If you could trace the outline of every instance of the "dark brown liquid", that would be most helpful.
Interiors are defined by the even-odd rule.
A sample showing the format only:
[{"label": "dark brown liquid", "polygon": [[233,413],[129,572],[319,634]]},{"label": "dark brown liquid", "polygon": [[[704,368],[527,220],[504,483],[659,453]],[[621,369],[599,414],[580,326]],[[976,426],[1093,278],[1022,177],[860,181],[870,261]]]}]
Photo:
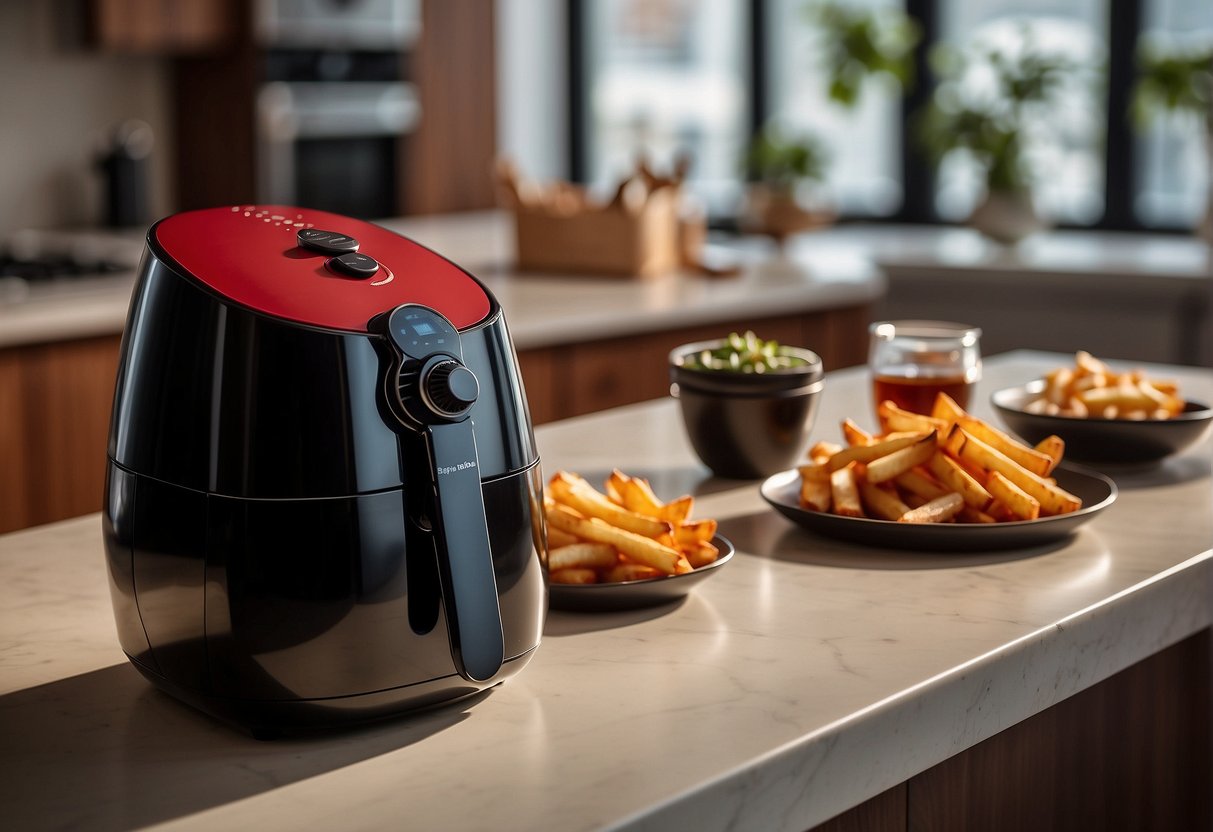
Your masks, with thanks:
[{"label": "dark brown liquid", "polygon": [[924,415],[930,415],[937,393],[943,392],[950,396],[962,408],[967,408],[974,383],[966,381],[963,374],[941,376],[915,377],[910,378],[882,375],[876,375],[873,379],[874,400],[877,405],[884,400],[890,400],[900,408]]}]

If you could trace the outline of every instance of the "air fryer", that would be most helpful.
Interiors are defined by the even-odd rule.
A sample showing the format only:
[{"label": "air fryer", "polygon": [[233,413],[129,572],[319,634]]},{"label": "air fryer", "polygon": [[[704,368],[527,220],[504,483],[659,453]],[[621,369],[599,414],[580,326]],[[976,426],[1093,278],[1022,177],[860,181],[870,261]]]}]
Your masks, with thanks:
[{"label": "air fryer", "polygon": [[546,608],[541,474],[516,358],[501,309],[489,291],[468,273],[426,248],[381,227],[329,213],[281,206],[236,206],[183,213],[151,227],[123,341],[111,428],[104,520],[112,595],[121,645],[136,668],[159,687],[207,712],[257,731],[375,719],[473,694],[497,683],[524,667],[539,643]]}]

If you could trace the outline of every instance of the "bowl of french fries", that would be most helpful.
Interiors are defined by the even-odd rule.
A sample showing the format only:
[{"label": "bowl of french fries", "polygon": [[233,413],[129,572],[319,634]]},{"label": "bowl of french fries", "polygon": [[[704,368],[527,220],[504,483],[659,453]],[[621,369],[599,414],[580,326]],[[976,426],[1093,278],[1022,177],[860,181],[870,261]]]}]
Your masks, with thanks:
[{"label": "bowl of french fries", "polygon": [[811,431],[824,382],[822,360],[812,351],[758,338],[752,331],[744,334],[733,333],[721,340],[682,345],[671,352],[669,362],[672,395],[679,400],[686,433],[698,457],[718,476],[736,479],[757,479],[786,468],[802,457],[810,442]]},{"label": "bowl of french fries", "polygon": [[1076,354],[1074,365],[1059,367],[1027,385],[996,391],[990,401],[1006,427],[1031,444],[1053,434],[1065,440],[1068,458],[1094,465],[1148,465],[1157,463],[1203,440],[1213,425],[1213,409],[1205,404],[1184,399],[1175,381],[1153,377],[1142,369],[1117,370],[1082,350]]},{"label": "bowl of french fries", "polygon": [[717,534],[717,521],[709,518],[692,519],[695,499],[688,494],[666,502],[657,497],[647,480],[615,470],[606,478],[603,493],[578,474],[559,470],[545,488],[545,512],[547,524],[547,561],[552,608],[589,611],[628,609],[664,603],[683,597],[733,556],[733,545]]},{"label": "bowl of french fries", "polygon": [[840,424],[844,444],[821,440],[809,449],[809,458],[796,468],[767,478],[761,492],[770,505],[798,524],[822,534],[883,547],[956,551],[1015,548],[1049,542],[1064,537],[1114,501],[1117,487],[1110,479],[1093,471],[1061,465],[1066,444],[1054,435],[1033,448],[963,410],[947,394],[939,393],[930,415],[912,413],[887,400],[879,405],[880,431],[871,434],[849,418]]}]

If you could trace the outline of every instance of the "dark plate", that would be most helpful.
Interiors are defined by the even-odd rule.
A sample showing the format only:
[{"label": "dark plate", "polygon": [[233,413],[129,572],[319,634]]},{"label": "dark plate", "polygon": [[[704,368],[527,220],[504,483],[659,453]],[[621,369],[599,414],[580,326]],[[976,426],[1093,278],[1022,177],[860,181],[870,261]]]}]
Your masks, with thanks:
[{"label": "dark plate", "polygon": [[799,504],[800,474],[795,470],[785,471],[768,478],[761,486],[762,496],[779,512],[806,529],[826,536],[878,547],[902,549],[967,552],[1019,548],[1047,543],[1063,538],[1113,503],[1118,492],[1114,482],[1103,474],[1063,464],[1054,472],[1058,485],[1082,499],[1083,507],[1076,512],[1034,520],[984,524],[914,524],[875,519],[846,517],[803,509]]},{"label": "dark plate", "polygon": [[700,583],[713,575],[734,556],[734,545],[724,537],[717,535],[711,540],[721,554],[716,561],[684,574],[628,582],[582,585],[550,584],[549,606],[554,609],[582,612],[616,611],[654,606],[678,600],[684,597]]},{"label": "dark plate", "polygon": [[991,395],[991,402],[999,417],[1010,430],[1031,444],[1035,444],[1047,436],[1055,434],[1065,440],[1065,459],[1091,464],[1140,465],[1156,463],[1199,442],[1213,425],[1213,408],[1197,402],[1185,402],[1185,410],[1172,419],[1162,420],[1094,419],[1027,413],[1022,408],[1043,390],[1045,381],[1040,380],[1021,386],[1000,390]]}]

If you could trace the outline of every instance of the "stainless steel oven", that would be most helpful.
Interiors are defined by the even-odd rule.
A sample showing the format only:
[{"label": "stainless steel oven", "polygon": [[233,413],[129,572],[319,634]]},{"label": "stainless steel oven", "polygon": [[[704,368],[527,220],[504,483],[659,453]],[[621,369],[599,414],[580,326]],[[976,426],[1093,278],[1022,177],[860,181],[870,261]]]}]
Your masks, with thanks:
[{"label": "stainless steel oven", "polygon": [[421,27],[420,0],[255,0],[254,9],[256,34],[260,43],[277,48],[308,49],[348,49],[392,51],[409,48],[419,35]]},{"label": "stainless steel oven", "polygon": [[422,117],[417,95],[406,74],[406,56],[422,26],[416,0],[263,0],[256,5],[256,28],[261,48],[262,80],[256,99],[257,199],[262,202],[299,205],[365,218],[400,215],[398,165],[408,139]]}]

